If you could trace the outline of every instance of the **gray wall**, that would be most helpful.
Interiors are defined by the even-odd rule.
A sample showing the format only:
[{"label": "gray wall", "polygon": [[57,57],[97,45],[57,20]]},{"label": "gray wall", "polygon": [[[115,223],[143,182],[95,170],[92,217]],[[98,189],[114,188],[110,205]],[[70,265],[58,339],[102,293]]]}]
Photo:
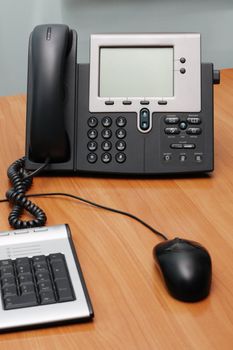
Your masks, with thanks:
[{"label": "gray wall", "polygon": [[45,23],[64,23],[77,30],[79,35],[78,62],[87,62],[89,54],[89,37],[90,33],[107,32],[154,32],[159,31],[172,32],[193,31],[202,33],[202,61],[214,62],[216,68],[233,67],[233,0],[227,0],[99,0],[0,0],[0,95],[9,95],[26,92],[27,58],[27,51],[28,39],[30,32],[35,25]]}]

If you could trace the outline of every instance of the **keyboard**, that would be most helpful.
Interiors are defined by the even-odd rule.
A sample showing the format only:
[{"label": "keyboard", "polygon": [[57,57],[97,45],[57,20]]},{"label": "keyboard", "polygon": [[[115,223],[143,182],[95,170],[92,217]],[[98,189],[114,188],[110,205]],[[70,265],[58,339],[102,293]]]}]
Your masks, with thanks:
[{"label": "keyboard", "polygon": [[0,310],[0,331],[8,331],[16,329],[61,323],[87,321],[92,319],[94,315],[93,309],[73,243],[70,230],[68,225],[57,225],[59,226],[44,227],[0,232],[0,288],[2,307]]}]

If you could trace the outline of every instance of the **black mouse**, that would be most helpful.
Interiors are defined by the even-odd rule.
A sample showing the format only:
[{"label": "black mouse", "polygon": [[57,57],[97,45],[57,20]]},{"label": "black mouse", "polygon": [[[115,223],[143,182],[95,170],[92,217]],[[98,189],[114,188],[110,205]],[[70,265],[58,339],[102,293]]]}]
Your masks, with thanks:
[{"label": "black mouse", "polygon": [[173,297],[182,301],[189,302],[195,302],[203,299],[207,297],[210,291],[212,276],[212,265],[210,256],[207,250],[197,242],[187,240],[178,238],[160,243],[154,247],[153,254],[156,262],[164,278],[164,280],[168,290]]}]

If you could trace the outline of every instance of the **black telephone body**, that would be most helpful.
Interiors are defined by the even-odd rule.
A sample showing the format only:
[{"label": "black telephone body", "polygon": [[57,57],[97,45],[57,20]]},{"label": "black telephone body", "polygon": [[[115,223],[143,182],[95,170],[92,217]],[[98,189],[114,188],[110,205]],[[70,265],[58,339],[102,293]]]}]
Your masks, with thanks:
[{"label": "black telephone body", "polygon": [[[219,83],[219,72],[213,70],[213,63],[200,63],[200,52],[195,53],[195,45],[200,48],[200,36],[181,34],[129,35],[125,34],[115,35],[93,35],[91,64],[77,64],[77,33],[64,25],[39,25],[32,31],[29,43],[27,105],[26,150],[26,169],[31,170],[36,169],[50,159],[45,172],[59,174],[64,173],[71,174],[148,175],[211,172],[214,168],[213,117],[213,83]],[[158,78],[155,82],[159,97],[151,97],[150,89],[154,89],[151,77],[154,73],[150,69],[157,69]],[[147,68],[149,60],[160,62],[161,68]],[[185,39],[194,42],[194,48],[190,49],[190,57]],[[187,103],[193,104],[192,98],[198,107],[185,110]],[[135,77],[135,71],[139,74],[137,87],[131,82]],[[151,81],[147,83],[143,77],[148,76]],[[125,89],[122,97],[120,88]],[[174,104],[178,109],[171,110]]]}]

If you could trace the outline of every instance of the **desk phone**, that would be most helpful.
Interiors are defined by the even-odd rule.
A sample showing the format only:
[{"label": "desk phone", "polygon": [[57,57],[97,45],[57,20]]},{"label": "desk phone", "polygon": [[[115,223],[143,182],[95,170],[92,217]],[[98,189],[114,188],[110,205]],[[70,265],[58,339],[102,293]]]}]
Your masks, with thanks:
[{"label": "desk phone", "polygon": [[26,159],[26,169],[31,170],[36,169],[49,158],[49,163],[45,170],[51,173],[98,174],[119,174],[146,175],[211,172],[214,168],[213,145],[213,83],[219,83],[219,72],[213,70],[213,63],[201,63],[201,52],[200,33],[152,33],[130,34],[100,34],[90,35],[90,64],[76,64],[77,48],[77,33],[64,25],[40,25],[35,28],[30,36],[29,49],[27,104]]}]

